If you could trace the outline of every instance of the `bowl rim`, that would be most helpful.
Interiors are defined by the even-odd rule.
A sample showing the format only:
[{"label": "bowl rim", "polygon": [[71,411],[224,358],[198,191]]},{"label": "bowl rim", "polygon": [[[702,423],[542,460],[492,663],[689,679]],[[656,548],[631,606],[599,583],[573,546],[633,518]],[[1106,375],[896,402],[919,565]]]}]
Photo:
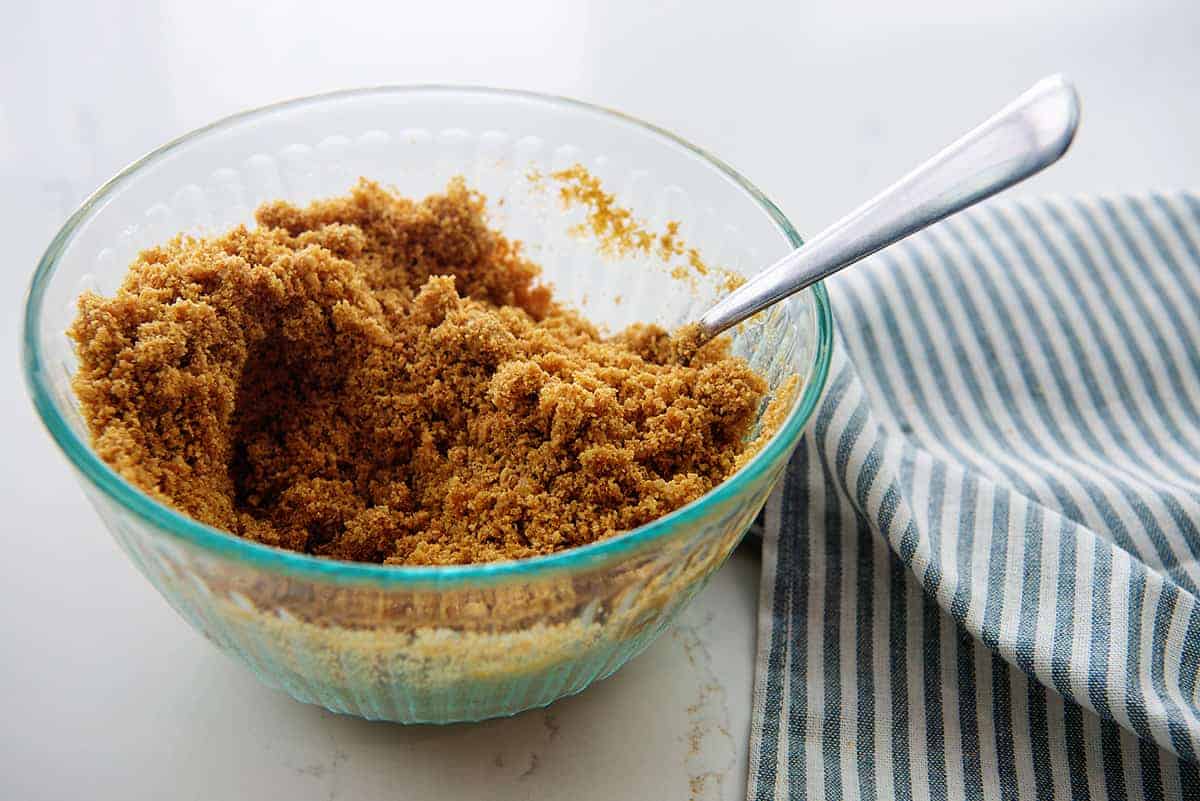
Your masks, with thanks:
[{"label": "bowl rim", "polygon": [[758,188],[720,158],[662,128],[619,111],[567,97],[523,90],[452,84],[385,85],[333,91],[276,102],[229,115],[169,141],[126,166],[87,197],[60,228],[39,261],[26,295],[22,340],[22,360],[26,384],[42,422],[74,468],[103,493],[158,530],[218,556],[297,577],[323,581],[371,582],[386,585],[488,582],[505,578],[530,578],[550,571],[579,569],[621,557],[664,538],[701,517],[709,506],[729,500],[760,476],[770,464],[795,445],[816,408],[828,380],[834,334],[831,305],[823,282],[811,287],[816,329],[814,355],[803,388],[780,429],[740,470],[697,499],[664,516],[612,538],[550,554],[509,561],[460,565],[398,566],[329,559],[258,543],[197,521],[148,496],[109,467],[67,423],[55,403],[46,379],[36,339],[46,286],[61,255],[89,214],[140,172],[195,139],[271,114],[336,100],[392,94],[449,93],[535,102],[570,108],[631,125],[692,153],[726,176],[761,207],[793,246],[799,247],[803,241],[785,215]]}]

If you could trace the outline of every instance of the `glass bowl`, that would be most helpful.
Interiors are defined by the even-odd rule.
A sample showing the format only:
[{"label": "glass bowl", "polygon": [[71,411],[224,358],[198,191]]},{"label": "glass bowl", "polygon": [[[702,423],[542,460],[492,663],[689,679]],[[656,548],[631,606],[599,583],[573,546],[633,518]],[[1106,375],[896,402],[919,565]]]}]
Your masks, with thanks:
[{"label": "glass bowl", "polygon": [[348,91],[291,101],[236,115],[186,135],[144,157],[101,187],[64,225],[37,266],[27,301],[23,345],[26,380],[38,412],[72,465],[87,495],[124,551],[177,611],[221,649],[248,665],[265,683],[336,712],[409,723],[478,720],[542,706],[609,675],[653,641],[726,559],[758,514],[811,416],[826,382],[832,338],[831,314],[825,290],[819,285],[744,323],[734,334],[734,349],[765,377],[786,411],[774,434],[738,472],[703,497],[643,527],[585,547],[522,561],[450,567],[396,567],[326,560],[258,544],[201,524],[153,500],[120,477],[95,455],[69,383],[77,362],[65,332],[84,289],[111,295],[138,251],[180,232],[214,232],[247,221],[258,203],[279,197],[299,202],[344,193],[361,174],[413,197],[440,190],[457,174],[488,195],[491,223],[524,244],[560,297],[613,330],[640,319],[672,326],[692,319],[726,289],[722,271],[685,275],[646,256],[607,253],[576,231],[580,212],[562,208],[548,174],[581,163],[652,229],[678,220],[682,237],[710,263],[741,275],[751,274],[801,242],[777,208],[727,165],[666,132],[621,114],[566,99],[509,91],[444,87],[400,87]]}]

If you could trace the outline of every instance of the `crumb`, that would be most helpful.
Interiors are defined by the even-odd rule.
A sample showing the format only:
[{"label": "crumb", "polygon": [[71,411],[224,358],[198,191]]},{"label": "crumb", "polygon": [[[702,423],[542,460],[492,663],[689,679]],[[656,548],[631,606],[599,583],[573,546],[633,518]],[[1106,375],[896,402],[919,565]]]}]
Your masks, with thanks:
[{"label": "crumb", "polygon": [[[240,226],[213,238],[179,238],[141,253],[113,298],[84,294],[71,330],[81,365],[73,383],[99,455],[133,484],[194,518],[255,541],[331,558],[390,564],[461,564],[531,557],[583,545],[650,522],[707,492],[737,468],[767,383],[730,353],[725,338],[694,347],[655,326],[636,325],[608,339],[578,313],[556,303],[519,246],[486,226],[483,197],[456,178],[443,193],[415,202],[363,180],[347,195],[300,208],[278,200],[258,208],[256,228]],[[640,241],[619,214],[609,228]]]},{"label": "crumb", "polygon": [[740,469],[752,459],[781,428],[793,406],[801,385],[800,376],[793,374],[784,378],[769,399],[760,421],[759,432],[740,452],[735,462],[735,470]]},{"label": "crumb", "polygon": [[[574,233],[589,235],[599,243],[602,252],[619,256],[635,254],[654,255],[665,264],[682,257],[684,263],[676,263],[670,270],[671,276],[680,281],[713,274],[722,279],[721,286],[730,291],[745,282],[745,278],[736,272],[707,264],[697,249],[686,244],[680,235],[680,221],[668,221],[661,232],[652,231],[628,209],[617,204],[615,196],[604,189],[602,183],[580,163],[568,168],[551,173],[549,177],[558,184],[558,196],[564,207],[581,206],[585,209],[585,221],[575,228]],[[544,189],[546,176],[534,168],[526,175],[532,187],[538,190]]]}]

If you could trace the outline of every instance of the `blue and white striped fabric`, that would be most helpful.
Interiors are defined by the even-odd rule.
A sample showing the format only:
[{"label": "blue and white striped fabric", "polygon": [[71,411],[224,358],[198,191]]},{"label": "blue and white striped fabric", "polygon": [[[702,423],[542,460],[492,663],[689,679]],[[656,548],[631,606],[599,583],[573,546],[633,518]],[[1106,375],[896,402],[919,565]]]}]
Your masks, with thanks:
[{"label": "blue and white striped fabric", "polygon": [[1200,798],[1200,594],[1200,197],[1175,195],[989,204],[924,232],[829,282],[840,334],[828,393],[764,516],[764,565],[749,784],[750,799],[1097,799],[1101,801]]}]

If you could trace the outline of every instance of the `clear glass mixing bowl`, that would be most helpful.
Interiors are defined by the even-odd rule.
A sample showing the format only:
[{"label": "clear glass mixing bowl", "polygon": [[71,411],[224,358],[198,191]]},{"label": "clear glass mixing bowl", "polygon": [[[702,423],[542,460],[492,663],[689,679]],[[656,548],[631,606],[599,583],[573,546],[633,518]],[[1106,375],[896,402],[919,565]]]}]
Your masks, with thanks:
[{"label": "clear glass mixing bowl", "polygon": [[452,567],[394,567],[332,561],[260,545],[203,525],[154,501],[115,473],[93,453],[69,381],[77,363],[65,332],[83,289],[112,294],[137,251],[180,232],[214,232],[251,219],[261,201],[282,198],[300,202],[345,192],[360,174],[415,197],[439,190],[457,174],[488,195],[492,223],[524,244],[562,298],[613,330],[640,319],[672,326],[692,319],[725,290],[720,274],[672,278],[670,267],[643,256],[608,255],[573,229],[580,212],[562,209],[546,174],[581,162],[653,229],[673,219],[707,262],[747,276],[800,243],[800,238],[776,207],[727,165],[668,133],[623,115],[569,100],[518,92],[444,87],[400,87],[342,92],[283,103],[233,116],[176,140],[143,158],[105,184],[67,221],[42,258],[33,279],[25,315],[24,360],[27,382],[39,414],[77,472],[84,490],[123,549],[175,609],[220,648],[248,665],[266,683],[337,712],[404,722],[446,722],[484,719],[550,703],[612,673],[654,640],[724,561],[756,517],[808,422],[826,382],[833,331],[828,300],[820,285],[778,305],[735,331],[734,345],[790,407],[775,435],[741,470],[704,497],[656,521],[608,540],[549,556],[514,562]]}]

